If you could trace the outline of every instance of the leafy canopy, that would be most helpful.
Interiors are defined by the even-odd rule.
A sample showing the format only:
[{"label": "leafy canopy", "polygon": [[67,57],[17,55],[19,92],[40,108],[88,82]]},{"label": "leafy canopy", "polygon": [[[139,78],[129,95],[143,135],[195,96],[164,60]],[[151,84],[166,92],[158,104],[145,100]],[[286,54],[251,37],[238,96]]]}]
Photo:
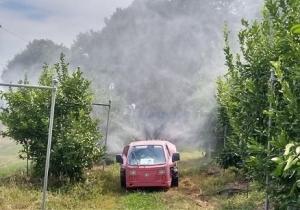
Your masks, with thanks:
[{"label": "leafy canopy", "polygon": [[[83,78],[82,73],[79,68],[70,74],[67,63],[65,61],[63,53],[60,58],[60,62],[51,67],[45,65],[39,80],[39,85],[51,86],[52,78],[57,77],[59,83],[55,107],[55,112],[50,167],[50,175],[57,177],[68,177],[72,180],[76,180],[81,179],[85,168],[90,168],[93,164],[103,153],[103,148],[98,146],[101,135],[97,128],[97,121],[91,118],[92,104],[93,96],[90,90],[90,82]],[[47,143],[48,126],[51,98],[51,91],[36,89],[19,88],[16,90],[11,89],[7,92],[1,92],[1,96],[6,102],[6,107],[2,108],[0,115],[0,119],[7,128],[2,134],[10,137],[23,146],[23,155],[28,146],[28,154],[33,163],[33,168],[36,175],[43,175]],[[29,80],[25,79],[23,83],[27,84]]]},{"label": "leafy canopy", "polygon": [[[229,44],[227,31],[224,36],[226,44],[224,49],[228,71],[224,77],[219,79],[217,96],[219,108],[219,121],[222,126],[227,128],[226,147],[220,158],[220,163],[230,163],[227,159],[242,162],[242,168],[248,175],[259,182],[271,195],[275,206],[285,208],[300,202],[300,192],[299,153],[299,148],[295,146],[286,154],[289,143],[293,142],[292,145],[299,145],[300,139],[300,59],[300,37],[299,33],[300,13],[300,1],[276,0],[265,0],[262,19],[251,24],[247,20],[242,20],[243,28],[239,34],[239,38],[241,53],[234,55]],[[264,186],[266,174],[270,175],[270,186]],[[231,159],[233,150],[238,158]],[[270,80],[272,70],[275,77]],[[267,146],[269,141],[271,145],[271,150]],[[231,165],[237,165],[234,161]],[[278,158],[284,154],[283,158]]]}]

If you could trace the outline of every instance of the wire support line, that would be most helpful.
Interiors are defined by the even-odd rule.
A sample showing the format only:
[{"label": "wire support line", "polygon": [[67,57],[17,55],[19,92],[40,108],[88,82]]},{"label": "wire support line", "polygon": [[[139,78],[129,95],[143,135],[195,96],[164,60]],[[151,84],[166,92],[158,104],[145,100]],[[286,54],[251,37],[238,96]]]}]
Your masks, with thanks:
[{"label": "wire support line", "polygon": [[21,40],[26,43],[29,43],[30,41],[25,39],[17,34],[9,30],[5,27],[4,28],[2,24],[0,24],[0,29],[1,29],[7,33]]}]

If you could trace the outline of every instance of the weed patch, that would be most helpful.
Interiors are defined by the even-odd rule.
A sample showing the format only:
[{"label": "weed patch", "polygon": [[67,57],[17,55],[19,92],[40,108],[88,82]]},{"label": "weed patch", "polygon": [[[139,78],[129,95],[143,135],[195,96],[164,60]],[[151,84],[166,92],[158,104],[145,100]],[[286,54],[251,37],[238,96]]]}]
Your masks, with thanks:
[{"label": "weed patch", "polygon": [[153,193],[145,192],[135,192],[133,193],[129,193],[125,196],[121,198],[123,199],[121,201],[124,205],[124,209],[129,210],[137,210],[135,209],[144,210],[151,210],[155,209],[160,210],[165,210],[166,208],[162,199],[162,193],[160,192],[151,192]]},{"label": "weed patch", "polygon": [[[80,183],[61,182],[57,180],[52,180],[49,185],[47,209],[51,210],[87,210],[94,209],[107,210],[111,209],[116,210],[146,210],[150,209],[167,210],[180,209],[184,210],[193,209],[205,210],[222,209],[226,210],[233,209],[241,209],[250,210],[260,208],[263,198],[263,193],[259,192],[254,186],[250,186],[249,198],[247,198],[245,193],[237,194],[230,197],[219,195],[219,191],[229,186],[241,185],[241,181],[235,171],[221,169],[211,161],[202,157],[202,152],[189,152],[183,154],[179,165],[180,173],[180,180],[179,187],[170,189],[166,192],[161,190],[136,190],[127,192],[120,187],[119,178],[119,164],[113,164],[106,167],[103,172],[102,167],[96,167],[86,172],[86,179]],[[18,172],[14,174],[0,177],[0,210],[13,210],[17,209],[28,210],[40,209],[42,181],[41,179],[28,179],[23,172]]]}]

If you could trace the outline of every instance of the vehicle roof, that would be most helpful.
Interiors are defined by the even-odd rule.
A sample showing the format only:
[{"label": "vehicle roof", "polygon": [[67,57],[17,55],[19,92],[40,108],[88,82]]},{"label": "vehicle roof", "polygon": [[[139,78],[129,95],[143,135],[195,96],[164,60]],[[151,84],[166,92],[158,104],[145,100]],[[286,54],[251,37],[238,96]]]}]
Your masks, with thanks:
[{"label": "vehicle roof", "polygon": [[129,146],[145,145],[158,145],[173,144],[168,141],[164,140],[137,140],[139,141],[134,141],[129,144]]}]

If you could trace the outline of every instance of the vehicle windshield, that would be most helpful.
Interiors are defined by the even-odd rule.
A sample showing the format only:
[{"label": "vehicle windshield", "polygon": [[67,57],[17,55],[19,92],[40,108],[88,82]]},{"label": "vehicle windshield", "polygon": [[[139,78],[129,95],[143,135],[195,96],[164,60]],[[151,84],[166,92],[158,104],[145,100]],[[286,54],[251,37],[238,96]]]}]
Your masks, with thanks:
[{"label": "vehicle windshield", "polygon": [[164,164],[166,161],[164,153],[163,147],[159,145],[142,145],[140,146],[133,146],[130,152],[128,160],[129,165],[149,165]]}]

